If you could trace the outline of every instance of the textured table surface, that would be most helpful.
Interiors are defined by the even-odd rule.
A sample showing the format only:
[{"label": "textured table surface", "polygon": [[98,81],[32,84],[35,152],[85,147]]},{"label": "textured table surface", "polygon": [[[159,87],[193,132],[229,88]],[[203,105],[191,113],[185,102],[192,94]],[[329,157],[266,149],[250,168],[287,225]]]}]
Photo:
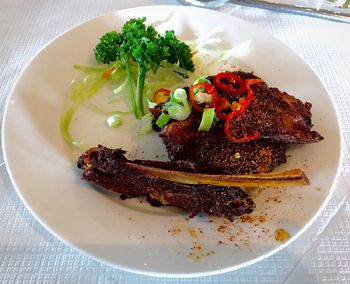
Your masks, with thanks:
[{"label": "textured table surface", "polygon": [[[219,10],[255,24],[269,31],[300,55],[316,72],[327,88],[336,106],[341,123],[344,141],[343,154],[343,163],[339,180],[334,194],[322,213],[304,235],[282,251],[256,264],[237,271],[216,276],[191,279],[177,279],[153,278],[124,272],[104,265],[81,255],[55,238],[38,223],[21,202],[14,189],[8,176],[2,155],[0,153],[0,283],[350,283],[350,201],[349,197],[350,177],[349,173],[350,125],[350,25],[308,17],[227,4]],[[175,0],[131,0],[127,1],[113,0],[74,0],[51,1],[47,0],[1,0],[0,6],[0,110],[2,115],[8,97],[17,77],[32,57],[49,41],[67,29],[94,17],[114,10],[147,5],[179,5]]]}]

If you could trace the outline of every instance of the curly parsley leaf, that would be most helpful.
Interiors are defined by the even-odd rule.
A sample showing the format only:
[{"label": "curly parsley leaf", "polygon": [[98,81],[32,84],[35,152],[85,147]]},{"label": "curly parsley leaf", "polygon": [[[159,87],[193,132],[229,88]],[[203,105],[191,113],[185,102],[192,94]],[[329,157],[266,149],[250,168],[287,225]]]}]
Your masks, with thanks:
[{"label": "curly parsley leaf", "polygon": [[[124,24],[121,34],[115,31],[107,33],[101,37],[94,50],[96,60],[101,63],[119,62],[125,67],[128,77],[128,83],[131,101],[134,112],[137,118],[141,118],[144,114],[143,99],[143,95],[146,73],[151,70],[156,73],[162,62],[166,61],[171,64],[176,64],[180,67],[192,72],[194,71],[195,67],[192,60],[192,54],[191,50],[187,44],[177,39],[173,31],[166,31],[164,36],[160,35],[153,26],[145,26],[146,17],[143,18],[131,19]],[[137,65],[136,88],[136,94],[134,88],[134,79],[131,66]]]}]

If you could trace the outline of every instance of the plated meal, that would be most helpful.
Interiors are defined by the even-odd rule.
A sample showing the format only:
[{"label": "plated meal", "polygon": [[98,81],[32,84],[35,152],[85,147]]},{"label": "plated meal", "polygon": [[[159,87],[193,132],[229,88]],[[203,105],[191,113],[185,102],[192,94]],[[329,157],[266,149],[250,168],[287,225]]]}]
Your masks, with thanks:
[{"label": "plated meal", "polygon": [[[175,6],[153,6],[119,11],[91,20],[61,35],[41,51],[25,69],[17,81],[6,108],[3,123],[3,147],[7,168],[15,189],[32,214],[54,235],[80,252],[109,265],[128,271],[155,276],[190,277],[216,274],[234,270],[261,260],[288,245],[306,230],[322,209],[331,194],[340,159],[340,138],[338,122],[331,100],[319,79],[302,59],[267,32],[241,20],[214,11]],[[198,19],[207,19],[198,26]]]},{"label": "plated meal", "polygon": [[[167,205],[181,208],[190,212],[190,217],[203,213],[233,220],[235,216],[251,213],[255,207],[254,202],[241,187],[258,187],[310,184],[305,175],[300,169],[267,175],[277,166],[286,162],[286,145],[291,143],[298,144],[316,143],[324,139],[319,133],[312,130],[311,102],[303,102],[291,95],[269,86],[252,72],[239,71],[226,71],[206,77],[202,76],[196,79],[190,86],[169,90],[165,86],[155,91],[152,97],[147,98],[152,121],[148,121],[159,134],[166,147],[170,162],[151,160],[128,160],[123,149],[110,149],[101,145],[91,148],[81,155],[78,161],[78,167],[84,170],[82,178],[94,184],[121,194],[121,199],[142,196],[153,206]],[[103,83],[116,76],[121,77],[125,76],[128,83],[127,90],[135,118],[139,119],[147,115],[144,94],[147,72],[157,73],[158,68],[164,68],[186,78],[190,77],[186,71],[194,72],[195,68],[192,57],[196,56],[199,50],[192,51],[188,45],[177,38],[173,31],[166,31],[164,36],[160,35],[153,26],[145,26],[146,18],[129,19],[124,25],[121,32],[113,31],[103,34],[94,50],[96,61],[107,65],[106,69],[101,68],[93,77],[92,84],[86,77],[80,82],[74,84],[79,86],[79,97],[73,92],[73,103],[82,103],[96,94]],[[74,144],[68,130],[67,115],[72,118],[72,107],[61,119],[62,136],[69,142]],[[113,127],[119,125],[121,117],[114,114],[106,120],[119,123],[109,125]],[[85,71],[100,67],[79,67]],[[164,67],[165,63],[172,65]]]}]

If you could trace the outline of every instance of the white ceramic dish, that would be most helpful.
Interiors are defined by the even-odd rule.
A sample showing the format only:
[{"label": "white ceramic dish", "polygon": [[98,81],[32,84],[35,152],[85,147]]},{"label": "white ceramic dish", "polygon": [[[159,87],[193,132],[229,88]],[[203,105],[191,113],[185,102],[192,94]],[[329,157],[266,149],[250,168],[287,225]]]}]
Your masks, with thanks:
[{"label": "white ceramic dish", "polygon": [[[100,17],[78,26],[60,36],[47,45],[31,62],[19,77],[8,102],[3,123],[3,147],[7,168],[14,186],[22,200],[35,217],[54,235],[79,251],[105,263],[127,271],[156,276],[187,277],[210,275],[234,270],[256,262],[276,252],[300,236],[316,217],[329,197],[337,172],[340,160],[340,134],[338,122],[331,100],[319,79],[303,60],[287,47],[268,33],[244,21],[213,11],[177,6],[151,6],[119,11]],[[197,217],[186,221],[186,214],[171,208],[153,208],[138,199],[122,201],[116,196],[102,193],[79,179],[80,173],[75,166],[76,155],[69,151],[59,132],[59,122],[70,88],[70,83],[78,74],[72,69],[72,64],[88,62],[92,57],[92,50],[101,34],[114,29],[119,29],[128,18],[146,16],[149,24],[157,24],[158,29],[171,28],[182,39],[192,39],[203,36],[209,30],[219,25],[224,27],[224,34],[233,45],[249,40],[251,45],[243,58],[237,58],[237,65],[262,77],[271,86],[276,86],[306,101],[313,102],[313,127],[325,136],[325,140],[317,144],[291,147],[288,152],[291,156],[282,168],[303,168],[312,182],[310,186],[285,189],[270,189],[252,192],[257,207],[251,218],[237,220],[231,223],[219,218]],[[90,116],[89,121],[78,119],[72,125],[72,131],[91,145],[99,143],[112,147],[122,146],[136,156],[147,158],[164,157],[164,148],[156,134],[140,137],[135,134],[135,120],[130,117],[120,129],[109,129],[100,124],[101,120]],[[291,238],[285,243],[276,242],[274,232],[278,227],[290,232]]]}]

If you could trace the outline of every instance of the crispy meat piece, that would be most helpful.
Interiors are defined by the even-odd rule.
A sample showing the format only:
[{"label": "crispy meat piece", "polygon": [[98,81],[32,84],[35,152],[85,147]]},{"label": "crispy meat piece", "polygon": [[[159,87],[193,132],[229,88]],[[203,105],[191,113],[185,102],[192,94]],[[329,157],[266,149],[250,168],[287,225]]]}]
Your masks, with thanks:
[{"label": "crispy meat piece", "polygon": [[248,174],[268,172],[278,165],[286,162],[285,149],[285,144],[268,141],[254,141],[247,143],[234,143],[227,138],[224,133],[222,128],[222,124],[219,123],[207,132],[198,132],[197,129],[199,124],[200,116],[199,112],[193,112],[187,120],[181,121],[174,121],[163,128],[160,135],[166,147],[170,160],[174,161],[181,160],[187,160],[193,162],[198,172],[204,173],[227,174]]},{"label": "crispy meat piece", "polygon": [[[323,141],[323,137],[317,132],[311,130],[312,126],[311,117],[311,103],[303,103],[298,99],[276,88],[269,88],[265,82],[251,86],[255,93],[255,97],[246,110],[239,116],[231,121],[230,128],[231,132],[234,137],[241,137],[244,133],[248,135],[258,131],[262,138],[277,142],[303,144]],[[240,71],[235,73],[245,79],[258,78],[251,73],[247,73]],[[227,94],[221,94],[222,96],[227,97]]]},{"label": "crispy meat piece", "polygon": [[[236,216],[252,212],[255,207],[253,200],[244,191],[237,187],[223,187],[200,185],[187,185],[174,183],[149,174],[142,173],[129,167],[127,163],[134,163],[124,158],[125,151],[118,149],[110,149],[102,146],[98,146],[89,150],[80,157],[78,161],[78,167],[83,169],[82,179],[103,187],[106,189],[123,194],[124,197],[146,196],[147,200],[154,205],[166,205],[178,207],[186,210],[190,212],[192,217],[199,213],[203,213],[216,216],[221,216],[231,220]],[[173,168],[165,163],[158,163],[166,168]]]},{"label": "crispy meat piece", "polygon": [[[269,172],[276,166],[286,162],[285,149],[285,143],[295,143],[300,144],[318,142],[324,138],[315,131],[311,131],[312,126],[311,119],[311,103],[304,103],[292,96],[275,88],[270,88],[263,82],[251,86],[255,92],[255,97],[246,110],[239,116],[230,122],[230,131],[234,137],[241,137],[245,134],[250,136],[257,131],[260,133],[260,139],[246,143],[234,143],[228,139],[224,133],[223,121],[218,122],[209,132],[197,132],[202,113],[193,110],[189,118],[184,121],[172,121],[160,130],[154,126],[155,130],[161,131],[160,136],[166,146],[169,157],[171,161],[184,160],[193,162],[199,172],[208,173],[231,174],[241,174]],[[234,73],[245,79],[259,78],[252,73],[239,71]],[[219,95],[231,101],[240,99],[237,95],[232,95],[218,91]],[[213,82],[213,75],[207,78]],[[153,113],[155,121],[158,113]]]},{"label": "crispy meat piece", "polygon": [[243,133],[252,134],[257,130],[262,138],[285,143],[294,143],[298,144],[315,143],[324,139],[317,131],[311,131],[312,126],[311,119],[311,103],[304,103],[294,97],[289,95],[285,92],[282,92],[276,88],[269,88],[264,84],[260,84],[256,86],[252,86],[255,92],[255,98],[244,112],[235,119],[231,121],[230,130],[234,137],[240,137]]}]

